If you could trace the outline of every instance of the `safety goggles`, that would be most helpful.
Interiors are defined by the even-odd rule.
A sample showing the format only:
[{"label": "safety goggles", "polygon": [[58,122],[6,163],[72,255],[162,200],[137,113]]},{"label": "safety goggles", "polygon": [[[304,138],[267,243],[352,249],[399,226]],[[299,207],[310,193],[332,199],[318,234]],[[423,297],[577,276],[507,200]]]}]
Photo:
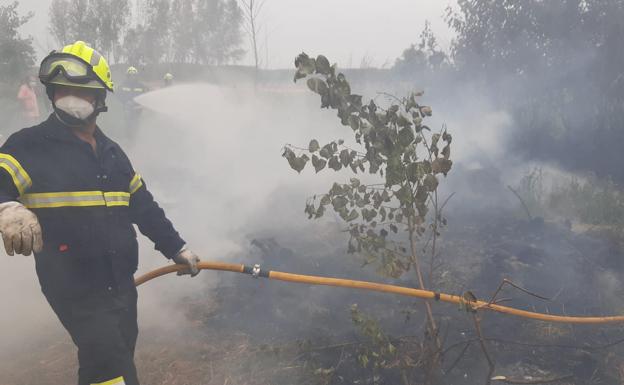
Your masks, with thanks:
[{"label": "safety goggles", "polygon": [[83,84],[96,81],[101,86],[101,82],[93,70],[92,66],[85,61],[71,54],[65,53],[52,53],[42,61],[39,72],[39,77],[43,83],[54,82],[57,77],[63,78],[72,83]]}]

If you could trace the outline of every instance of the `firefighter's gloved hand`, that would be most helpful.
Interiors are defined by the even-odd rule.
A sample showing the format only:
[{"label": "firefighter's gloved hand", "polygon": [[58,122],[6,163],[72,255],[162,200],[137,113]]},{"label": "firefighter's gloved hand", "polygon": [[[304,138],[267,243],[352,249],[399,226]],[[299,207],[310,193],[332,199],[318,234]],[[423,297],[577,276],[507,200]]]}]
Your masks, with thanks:
[{"label": "firefighter's gloved hand", "polygon": [[0,228],[6,252],[11,256],[15,253],[27,256],[33,252],[40,252],[43,246],[42,231],[38,220],[35,214],[20,203],[15,201],[11,201],[0,204]]},{"label": "firefighter's gloved hand", "polygon": [[181,275],[190,274],[192,278],[199,273],[198,263],[200,262],[200,258],[194,253],[190,250],[186,248],[182,248],[177,255],[171,259],[177,264],[187,265],[189,268],[178,271],[177,275]]}]

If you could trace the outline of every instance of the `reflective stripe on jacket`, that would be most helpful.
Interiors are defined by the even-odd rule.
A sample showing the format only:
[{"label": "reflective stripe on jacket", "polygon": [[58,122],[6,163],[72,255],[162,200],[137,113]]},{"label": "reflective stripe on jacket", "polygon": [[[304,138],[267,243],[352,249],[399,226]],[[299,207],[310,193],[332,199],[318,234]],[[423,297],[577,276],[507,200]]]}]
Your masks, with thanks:
[{"label": "reflective stripe on jacket", "polygon": [[43,251],[35,255],[37,271],[42,288],[46,293],[56,293],[64,297],[77,297],[91,292],[132,286],[138,260],[138,248],[133,224],[137,225],[140,231],[154,242],[156,248],[169,258],[182,248],[184,242],[153,198],[140,175],[136,173],[122,148],[96,129],[97,155],[89,144],[79,139],[52,115],[40,125],[23,129],[9,137],[0,150],[0,203],[16,199],[37,214],[42,227],[44,243]]}]

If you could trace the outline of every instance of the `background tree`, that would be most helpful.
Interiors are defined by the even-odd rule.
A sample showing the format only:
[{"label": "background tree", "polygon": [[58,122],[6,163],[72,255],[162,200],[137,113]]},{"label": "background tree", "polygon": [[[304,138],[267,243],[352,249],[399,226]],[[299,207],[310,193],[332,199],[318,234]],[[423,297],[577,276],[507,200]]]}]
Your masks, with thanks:
[{"label": "background tree", "polygon": [[456,9],[449,9],[447,20],[457,36],[452,46],[452,56],[458,71],[465,78],[482,82],[483,89],[488,89],[499,107],[510,111],[518,128],[513,139],[516,151],[530,159],[554,160],[568,169],[580,171],[591,171],[601,176],[610,176],[624,183],[624,170],[620,165],[624,159],[620,146],[624,139],[624,132],[621,128],[624,124],[624,51],[620,48],[624,37],[624,3],[616,0],[558,0],[546,1],[532,0],[520,2],[487,0],[459,0]]},{"label": "background tree", "polygon": [[70,43],[77,40],[82,40],[96,47],[111,63],[115,63],[122,54],[120,50],[122,39],[129,26],[131,14],[130,0],[53,0],[49,9],[50,31],[60,46]]},{"label": "background tree", "polygon": [[243,24],[243,12],[235,0],[229,0],[225,2],[219,2],[220,11],[216,15],[220,15],[220,19],[215,21],[215,26],[210,45],[215,64],[226,64],[240,60],[244,54],[244,50],[241,47],[243,37],[241,27]]},{"label": "background tree", "polygon": [[182,63],[211,64],[223,64],[238,60],[244,52],[239,48],[242,41],[241,31],[242,17],[241,11],[235,0],[195,0],[191,1],[173,0],[170,24],[171,28],[171,38],[173,42],[170,56],[173,62]]},{"label": "background tree", "polygon": [[171,23],[171,29],[173,45],[171,54],[173,62],[182,63],[192,62],[195,55],[194,50],[194,24],[195,14],[193,5],[194,1],[182,0],[173,0],[172,6]]},{"label": "background tree", "polygon": [[239,60],[244,52],[240,48],[242,40],[241,30],[242,20],[242,13],[235,0],[141,0],[137,5],[133,21],[132,8],[130,0],[53,0],[49,11],[50,21],[50,31],[60,45],[77,40],[82,40],[93,45],[113,63],[124,60],[135,65],[142,65],[166,62],[205,64],[224,64]]},{"label": "background tree", "polygon": [[73,34],[73,29],[69,23],[65,21],[70,11],[70,3],[66,0],[53,0],[50,6],[49,13],[49,31],[58,44],[59,46],[63,45],[72,40]]},{"label": "background tree", "polygon": [[170,58],[172,42],[171,37],[171,28],[169,24],[171,16],[171,5],[169,0],[145,0],[139,7],[136,25],[129,29],[124,39],[124,57],[127,63],[136,64],[157,63]]},{"label": "background tree", "polygon": [[131,8],[129,0],[91,0],[89,5],[95,15],[94,20],[97,33],[94,43],[107,57],[113,63],[119,61],[121,54],[121,46],[122,38],[127,30],[131,19]]},{"label": "background tree", "polygon": [[266,2],[266,0],[240,0],[241,8],[243,9],[244,21],[243,26],[250,40],[250,43],[254,57],[254,64],[256,79],[258,74],[259,66],[259,54],[258,41],[260,32],[262,28],[260,24],[259,17]]},{"label": "background tree", "polygon": [[439,47],[436,38],[431,29],[430,23],[426,20],[425,26],[420,35],[420,41],[418,45],[413,44],[403,52],[401,57],[396,60],[393,68],[399,75],[408,76],[430,70],[434,71],[440,69],[443,64],[448,60],[446,55]]},{"label": "background tree", "polygon": [[208,64],[225,64],[234,60],[238,60],[244,52],[239,48],[242,41],[241,31],[242,13],[235,0],[198,0],[194,29],[197,60],[201,63]]},{"label": "background tree", "polygon": [[0,5],[0,83],[9,84],[13,85],[23,79],[25,75],[31,72],[31,68],[35,63],[35,54],[32,42],[32,37],[25,38],[20,35],[19,28],[27,22],[33,15],[31,12],[21,17],[17,9],[19,4],[16,0],[10,4],[6,5]]}]

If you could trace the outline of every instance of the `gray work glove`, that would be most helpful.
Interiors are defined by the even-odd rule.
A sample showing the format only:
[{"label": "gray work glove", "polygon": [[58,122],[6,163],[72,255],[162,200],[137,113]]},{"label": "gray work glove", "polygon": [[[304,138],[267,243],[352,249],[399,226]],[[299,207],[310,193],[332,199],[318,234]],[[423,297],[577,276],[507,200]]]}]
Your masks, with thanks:
[{"label": "gray work glove", "polygon": [[42,231],[36,215],[20,203],[15,201],[11,201],[0,204],[0,229],[7,254],[13,256],[15,252],[18,254],[29,255],[33,252],[39,252],[43,249]]},{"label": "gray work glove", "polygon": [[190,250],[184,247],[171,259],[177,264],[186,265],[189,267],[186,269],[184,269],[177,272],[177,275],[181,275],[190,274],[192,278],[197,275],[200,271],[197,265],[200,261],[200,258],[194,253]]}]

